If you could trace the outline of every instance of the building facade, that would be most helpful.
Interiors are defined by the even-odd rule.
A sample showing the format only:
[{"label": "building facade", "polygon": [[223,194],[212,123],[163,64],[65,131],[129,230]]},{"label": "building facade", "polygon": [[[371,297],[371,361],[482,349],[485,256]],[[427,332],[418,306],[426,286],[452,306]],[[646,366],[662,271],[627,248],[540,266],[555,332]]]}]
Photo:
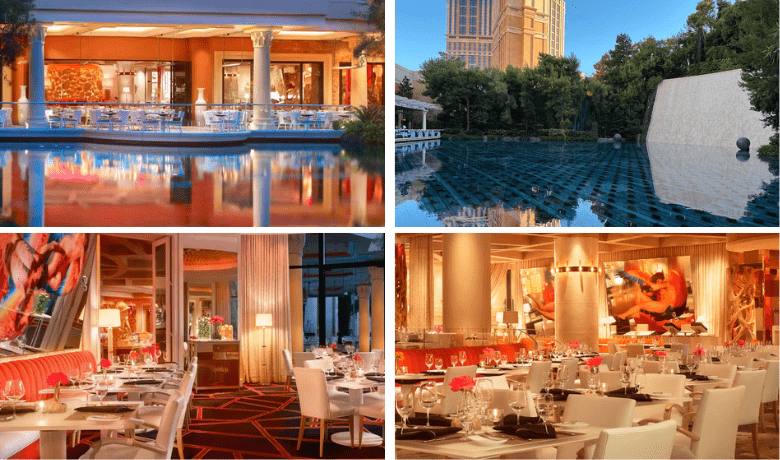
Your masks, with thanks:
[{"label": "building facade", "polygon": [[534,67],[538,62],[540,53],[548,54],[558,57],[564,56],[565,18],[565,2],[561,0],[448,0],[447,19],[447,57],[462,59],[467,67],[483,69],[493,67],[504,69],[509,65],[516,67]]}]

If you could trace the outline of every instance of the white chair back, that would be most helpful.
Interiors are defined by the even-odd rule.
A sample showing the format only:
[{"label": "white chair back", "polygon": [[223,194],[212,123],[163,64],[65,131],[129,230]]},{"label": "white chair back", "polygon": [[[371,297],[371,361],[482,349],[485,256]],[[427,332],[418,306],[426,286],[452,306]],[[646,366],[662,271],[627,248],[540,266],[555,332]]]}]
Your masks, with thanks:
[{"label": "white chair back", "polygon": [[325,420],[331,419],[330,406],[325,375],[322,369],[307,368],[295,367],[294,371],[300,406],[302,416],[312,417]]},{"label": "white chair back", "polygon": [[644,345],[640,343],[627,343],[626,346],[627,357],[631,358],[645,355],[644,354]]},{"label": "white chair back", "polygon": [[[509,405],[509,401],[512,393],[511,389],[494,389],[493,393],[493,397],[490,404],[488,406],[488,410],[495,408],[497,408],[503,411],[504,415],[514,414],[514,412]],[[521,411],[520,416],[532,417],[537,416],[533,402],[531,391],[526,391],[526,398],[527,404],[525,408]]]},{"label": "white chair back", "polygon": [[547,376],[551,370],[552,363],[548,361],[534,361],[531,365],[526,381],[527,387],[532,393],[538,393],[543,387],[543,383]]},{"label": "white chair back", "polygon": [[612,360],[610,367],[610,371],[618,371],[622,368],[620,367],[625,364],[628,353],[627,351],[620,351],[615,353]]},{"label": "white chair back", "polygon": [[454,378],[467,375],[472,377],[472,378],[476,376],[477,366],[474,365],[470,366],[452,366],[447,368],[442,389],[445,396],[442,402],[442,414],[450,414],[456,412],[457,406],[459,399],[459,393],[451,390],[449,384]]},{"label": "white chair back", "polygon": [[154,442],[157,447],[166,451],[165,455],[159,454],[154,456],[154,458],[166,459],[170,459],[172,454],[173,445],[176,435],[177,421],[177,417],[182,416],[187,406],[186,402],[189,398],[189,394],[185,395],[177,390],[171,390],[170,394],[161,418],[158,432]]},{"label": "white chair back", "polygon": [[691,451],[695,458],[734,458],[737,432],[739,423],[736,415],[740,412],[745,393],[744,385],[731,388],[704,390],[703,396],[694,420],[692,432],[699,437],[699,441],[691,441]]},{"label": "white chair back", "polygon": [[375,354],[376,359],[379,359],[380,361],[384,359],[384,350],[382,349],[374,349],[370,350]]},{"label": "white chair back", "polygon": [[311,352],[296,352],[293,354],[293,358],[294,367],[303,367],[305,361],[310,360],[315,360],[315,354]]},{"label": "white chair back", "polygon": [[776,360],[768,360],[766,368],[766,377],[765,379],[762,397],[762,403],[778,401],[778,392],[780,376],[779,367],[780,361]]},{"label": "white chair back", "polygon": [[715,376],[724,379],[725,383],[720,387],[727,388],[731,387],[737,371],[737,366],[733,364],[716,364],[706,363],[701,365],[698,372],[700,375]]},{"label": "white chair back", "polygon": [[605,353],[599,353],[599,355],[602,359],[602,365],[603,365],[607,366],[606,367],[608,371],[611,367],[612,360],[614,355],[613,354]]},{"label": "white chair back", "polygon": [[293,363],[291,354],[289,350],[287,349],[283,349],[282,351],[283,359],[285,367],[286,374],[289,376],[293,376]]},{"label": "white chair back", "polygon": [[318,369],[327,370],[331,368],[333,364],[333,358],[322,358],[320,359],[315,359],[304,361],[303,367],[308,368],[314,368]]},{"label": "white chair back", "polygon": [[600,381],[603,385],[605,382],[607,386],[607,391],[612,391],[618,389],[623,388],[621,381],[621,371],[609,371],[603,372],[599,372]]},{"label": "white chair back", "polygon": [[364,372],[367,372],[371,370],[371,363],[376,357],[373,352],[358,352],[354,354],[361,357],[361,361],[360,365]]},{"label": "white chair back", "polygon": [[687,344],[672,344],[670,349],[671,353],[676,354],[677,352],[682,351],[683,358],[684,357],[688,355],[689,345]]},{"label": "white chair back", "polygon": [[661,369],[661,363],[658,361],[645,361],[643,365],[643,369],[646,374],[659,374]]},{"label": "white chair back", "polygon": [[561,364],[558,371],[560,373],[565,369],[568,373],[567,377],[568,377],[564,384],[564,389],[571,389],[575,387],[577,375],[579,360],[576,358],[566,358],[561,360]]},{"label": "white chair back", "polygon": [[492,382],[493,387],[494,391],[498,389],[503,389],[507,390],[510,389],[508,384],[507,377],[503,375],[499,375],[501,376],[496,376],[482,377],[477,380],[487,380]]},{"label": "white chair back", "polygon": [[642,391],[645,393],[661,393],[668,394],[674,398],[679,398],[684,396],[685,384],[686,379],[684,375],[680,374],[647,374],[645,386]]},{"label": "white chair back", "polygon": [[567,422],[571,422],[575,421],[584,422],[597,427],[608,428],[628,427],[632,426],[633,415],[636,403],[633,399],[623,398],[606,398],[598,396],[584,395],[570,395],[567,399],[562,421]]},{"label": "white chair back", "polygon": [[673,421],[670,420],[644,426],[620,428],[613,428],[602,430],[594,452],[593,459],[670,459],[673,448],[677,424]]},{"label": "white chair back", "polygon": [[728,363],[734,365],[743,367],[745,369],[749,369],[753,368],[753,358],[748,356],[741,356],[737,357],[733,356],[728,358]]},{"label": "white chair back", "polygon": [[733,386],[745,386],[745,395],[739,417],[739,424],[743,425],[755,423],[759,422],[759,407],[761,406],[762,392],[766,375],[766,370],[755,370],[751,371],[737,371]]},{"label": "white chair back", "polygon": [[609,354],[614,354],[621,350],[620,349],[619,345],[615,342],[607,342]]}]

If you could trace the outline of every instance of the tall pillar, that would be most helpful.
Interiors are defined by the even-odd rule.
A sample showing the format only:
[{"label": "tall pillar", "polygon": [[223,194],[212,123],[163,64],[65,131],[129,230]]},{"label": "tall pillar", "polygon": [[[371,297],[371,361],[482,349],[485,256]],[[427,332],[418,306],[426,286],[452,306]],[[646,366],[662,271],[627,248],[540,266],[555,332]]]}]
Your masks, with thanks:
[{"label": "tall pillar", "polygon": [[369,267],[371,282],[371,349],[385,349],[384,342],[384,334],[385,330],[384,319],[384,267]]},{"label": "tall pillar", "polygon": [[[273,30],[265,28],[261,29],[253,29],[249,30],[254,50],[253,59],[253,96],[252,100],[254,104],[270,104],[270,50],[273,37]],[[251,125],[251,129],[255,130],[262,129],[268,129],[271,121],[271,110],[269,105],[253,105],[253,117]]]},{"label": "tall pillar", "polygon": [[367,352],[371,351],[370,336],[369,311],[369,296],[371,292],[371,285],[360,285],[356,287],[359,300],[359,348],[361,352]]},{"label": "tall pillar", "polygon": [[[305,347],[304,344],[304,313],[303,298],[302,269],[289,269],[291,330],[292,343],[291,344],[291,352],[303,352]],[[288,244],[289,266],[298,266],[302,265],[302,253],[305,242],[305,234],[288,234]]]},{"label": "tall pillar", "polygon": [[422,129],[425,130],[427,129],[427,110],[423,110],[422,113]]},{"label": "tall pillar", "polygon": [[477,233],[444,233],[443,238],[442,275],[443,324],[445,332],[454,332],[464,329],[490,331],[491,325],[490,251],[491,238],[489,234]]},{"label": "tall pillar", "polygon": [[30,98],[29,96],[30,105],[28,121],[30,128],[44,128],[48,126],[47,119],[45,113],[45,86],[44,49],[45,36],[46,32],[44,25],[37,24],[32,27],[32,31],[30,35],[30,71],[29,78]]},{"label": "tall pillar", "polygon": [[[555,339],[563,343],[575,340],[594,350],[598,349],[598,278],[601,274],[590,272],[576,272],[555,273]],[[596,237],[574,236],[559,236],[554,240],[555,267],[598,266],[598,241]]]},{"label": "tall pillar", "polygon": [[266,227],[270,226],[270,210],[271,188],[271,160],[266,155],[252,149],[250,154],[252,163],[252,189],[253,225],[257,227]]},{"label": "tall pillar", "polygon": [[351,104],[353,107],[368,106],[368,97],[367,80],[368,80],[366,59],[365,55],[362,55],[356,59],[356,68],[352,69],[351,74]]}]

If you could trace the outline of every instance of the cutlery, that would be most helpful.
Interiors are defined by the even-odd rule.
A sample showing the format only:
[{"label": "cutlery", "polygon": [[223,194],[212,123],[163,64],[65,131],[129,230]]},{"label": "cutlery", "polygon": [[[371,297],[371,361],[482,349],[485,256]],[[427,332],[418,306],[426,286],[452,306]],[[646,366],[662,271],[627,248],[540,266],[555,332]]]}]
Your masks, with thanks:
[{"label": "cutlery", "polygon": [[457,434],[449,435],[437,438],[421,441],[424,443],[428,443],[454,439],[461,438],[465,437],[465,435],[458,433]]}]

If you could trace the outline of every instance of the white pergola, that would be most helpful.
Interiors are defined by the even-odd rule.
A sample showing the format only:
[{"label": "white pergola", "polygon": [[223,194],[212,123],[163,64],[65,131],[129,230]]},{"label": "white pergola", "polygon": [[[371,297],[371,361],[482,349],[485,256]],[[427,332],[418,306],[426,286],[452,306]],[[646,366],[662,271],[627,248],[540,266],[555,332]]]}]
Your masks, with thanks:
[{"label": "white pergola", "polygon": [[399,95],[395,95],[395,104],[396,108],[405,108],[415,110],[419,110],[423,112],[423,122],[422,129],[426,129],[427,113],[428,111],[437,110],[442,110],[440,106],[430,103],[413,99],[409,99]]}]

